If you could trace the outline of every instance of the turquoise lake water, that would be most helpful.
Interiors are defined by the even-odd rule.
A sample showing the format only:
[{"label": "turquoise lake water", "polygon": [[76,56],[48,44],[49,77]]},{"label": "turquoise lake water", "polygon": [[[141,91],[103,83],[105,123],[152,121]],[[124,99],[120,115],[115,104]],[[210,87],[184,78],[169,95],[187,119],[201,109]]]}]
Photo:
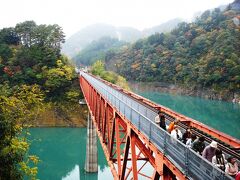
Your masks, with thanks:
[{"label": "turquoise lake water", "polygon": [[208,100],[196,97],[184,96],[170,94],[158,92],[144,91],[146,92],[138,92],[138,94],[151,100],[157,103],[167,107],[175,111],[185,115],[201,122],[213,128],[230,135],[239,139],[240,139],[240,104],[235,104],[230,102],[226,102],[213,100]]},{"label": "turquoise lake water", "polygon": [[100,144],[98,142],[98,173],[85,173],[84,168],[86,149],[86,140],[87,128],[33,128],[29,130],[31,134],[31,139],[33,139],[30,151],[30,154],[34,154],[38,156],[41,160],[38,166],[39,169],[38,174],[38,179],[43,180],[83,180],[112,179],[112,175],[110,170],[107,165],[106,159]]},{"label": "turquoise lake water", "polygon": [[[30,154],[35,154],[40,157],[41,161],[38,167],[39,168],[38,179],[43,180],[95,180],[99,179],[103,180],[108,179],[113,179],[110,169],[109,169],[103,152],[100,143],[98,143],[98,159],[99,169],[98,173],[89,174],[84,171],[84,167],[86,150],[86,135],[87,131],[86,128],[32,128],[30,130],[33,140],[30,151]],[[226,102],[207,100],[193,97],[173,95],[164,93],[146,91],[144,92],[137,92],[141,95],[157,103],[168,107],[178,112],[202,122],[214,128],[240,139],[240,105]]]}]

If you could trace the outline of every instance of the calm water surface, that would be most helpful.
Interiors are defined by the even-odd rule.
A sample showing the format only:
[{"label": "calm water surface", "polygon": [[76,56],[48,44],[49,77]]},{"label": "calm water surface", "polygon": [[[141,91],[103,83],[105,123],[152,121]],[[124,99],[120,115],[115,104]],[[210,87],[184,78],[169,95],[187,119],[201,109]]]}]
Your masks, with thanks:
[{"label": "calm water surface", "polygon": [[225,133],[237,138],[240,139],[240,104],[234,104],[230,102],[225,102],[213,100],[208,100],[196,97],[184,96],[176,95],[165,93],[149,91],[142,91],[136,93],[166,107],[192,118],[197,120],[218,130]]},{"label": "calm water surface", "polygon": [[30,154],[36,154],[41,160],[38,166],[39,170],[38,179],[43,180],[86,180],[109,179],[113,179],[111,172],[107,165],[106,159],[100,144],[98,142],[98,173],[85,173],[84,168],[86,149],[86,140],[87,128],[32,128],[30,130],[31,134],[31,138],[33,139],[30,151]]}]

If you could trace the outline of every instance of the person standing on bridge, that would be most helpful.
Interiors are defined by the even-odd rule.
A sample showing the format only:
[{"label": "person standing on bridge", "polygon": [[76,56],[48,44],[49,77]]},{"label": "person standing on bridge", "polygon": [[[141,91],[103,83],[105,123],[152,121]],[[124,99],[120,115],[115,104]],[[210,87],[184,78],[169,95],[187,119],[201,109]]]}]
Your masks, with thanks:
[{"label": "person standing on bridge", "polygon": [[181,140],[182,138],[182,134],[180,130],[177,125],[174,125],[174,128],[171,133],[171,136],[176,139]]},{"label": "person standing on bridge", "polygon": [[235,158],[231,156],[227,159],[228,163],[227,162],[226,167],[225,172],[232,177],[235,178],[238,172],[238,166],[236,158]]},{"label": "person standing on bridge", "polygon": [[164,115],[161,111],[158,111],[158,114],[155,118],[155,123],[159,125],[162,129],[166,130],[165,116]]},{"label": "person standing on bridge", "polygon": [[192,143],[197,139],[197,136],[195,134],[191,134],[191,138],[188,139],[186,143],[186,145],[189,149],[190,148],[192,147]]},{"label": "person standing on bridge", "polygon": [[202,153],[205,147],[205,142],[204,144],[205,138],[202,136],[201,136],[195,140],[192,144],[192,148],[193,150],[201,155],[202,155]]},{"label": "person standing on bridge", "polygon": [[188,140],[189,139],[191,138],[192,133],[191,128],[187,128],[184,134],[183,135],[182,141],[185,145]]},{"label": "person standing on bridge", "polygon": [[212,161],[213,165],[217,166],[219,168],[224,171],[225,171],[225,165],[227,162],[225,158],[225,156],[220,149],[216,149],[215,156],[213,156]]},{"label": "person standing on bridge", "polygon": [[175,125],[176,125],[180,122],[179,119],[176,119],[176,120],[170,123],[168,127],[168,131],[171,135],[172,130],[173,130]]},{"label": "person standing on bridge", "polygon": [[206,146],[204,150],[203,149],[202,157],[206,159],[210,162],[212,162],[212,159],[215,154],[215,152],[217,148],[217,142],[216,141],[212,141],[210,145]]}]

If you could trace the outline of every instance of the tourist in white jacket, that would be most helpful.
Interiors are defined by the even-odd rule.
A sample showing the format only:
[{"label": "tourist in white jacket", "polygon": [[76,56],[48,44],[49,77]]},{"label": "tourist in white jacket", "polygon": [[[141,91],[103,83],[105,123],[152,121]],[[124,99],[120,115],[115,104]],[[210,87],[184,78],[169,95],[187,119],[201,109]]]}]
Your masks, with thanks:
[{"label": "tourist in white jacket", "polygon": [[213,165],[217,166],[219,168],[224,171],[225,171],[225,166],[227,162],[225,158],[225,156],[220,149],[216,149],[215,154],[215,156],[213,156],[212,161]]},{"label": "tourist in white jacket", "polygon": [[182,134],[180,130],[177,125],[174,125],[174,129],[171,131],[171,135],[173,138],[181,140],[182,138]]}]

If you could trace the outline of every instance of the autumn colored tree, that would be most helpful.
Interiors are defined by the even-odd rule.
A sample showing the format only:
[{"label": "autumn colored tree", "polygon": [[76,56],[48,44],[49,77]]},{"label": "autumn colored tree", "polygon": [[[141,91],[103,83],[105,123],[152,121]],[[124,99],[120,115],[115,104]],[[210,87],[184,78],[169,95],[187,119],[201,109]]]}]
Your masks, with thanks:
[{"label": "autumn colored tree", "polygon": [[42,109],[43,105],[53,104],[76,104],[81,95],[79,91],[79,85],[74,82],[77,81],[77,75],[75,74],[68,58],[60,54],[61,45],[64,41],[64,34],[61,27],[57,25],[38,25],[33,21],[26,21],[18,24],[13,28],[5,28],[0,30],[0,180],[19,179],[26,177],[32,179],[36,179],[37,168],[31,165],[38,163],[38,158],[33,155],[29,155],[28,151],[30,144],[28,141],[28,132],[26,126],[34,124],[34,121]]},{"label": "autumn colored tree", "polygon": [[24,174],[35,180],[37,172],[37,166],[31,167],[30,163],[37,164],[38,162],[38,157],[31,155],[26,155],[28,151],[29,147],[29,143],[26,136],[28,135],[27,129],[23,130],[26,121],[29,123],[30,120],[37,116],[37,112],[41,109],[42,102],[44,98],[43,94],[37,85],[29,86],[24,85],[19,87],[15,87],[14,86],[15,90],[11,89],[8,85],[0,86],[0,133],[0,173],[1,180],[16,179],[23,179]]},{"label": "autumn colored tree", "polygon": [[175,29],[170,32],[161,34],[157,33],[150,36],[144,39],[141,39],[126,48],[111,52],[106,58],[106,65],[108,70],[113,70],[130,80],[141,81],[159,81],[177,84],[192,88],[210,88],[218,93],[223,92],[227,92],[231,94],[236,93],[240,93],[239,89],[240,85],[239,79],[240,75],[239,67],[240,63],[240,40],[239,42],[240,35],[239,26],[234,22],[234,18],[238,17],[239,11],[230,8],[223,11],[217,8],[211,11],[207,9],[200,17],[196,18],[195,22],[190,23],[182,22]]}]

